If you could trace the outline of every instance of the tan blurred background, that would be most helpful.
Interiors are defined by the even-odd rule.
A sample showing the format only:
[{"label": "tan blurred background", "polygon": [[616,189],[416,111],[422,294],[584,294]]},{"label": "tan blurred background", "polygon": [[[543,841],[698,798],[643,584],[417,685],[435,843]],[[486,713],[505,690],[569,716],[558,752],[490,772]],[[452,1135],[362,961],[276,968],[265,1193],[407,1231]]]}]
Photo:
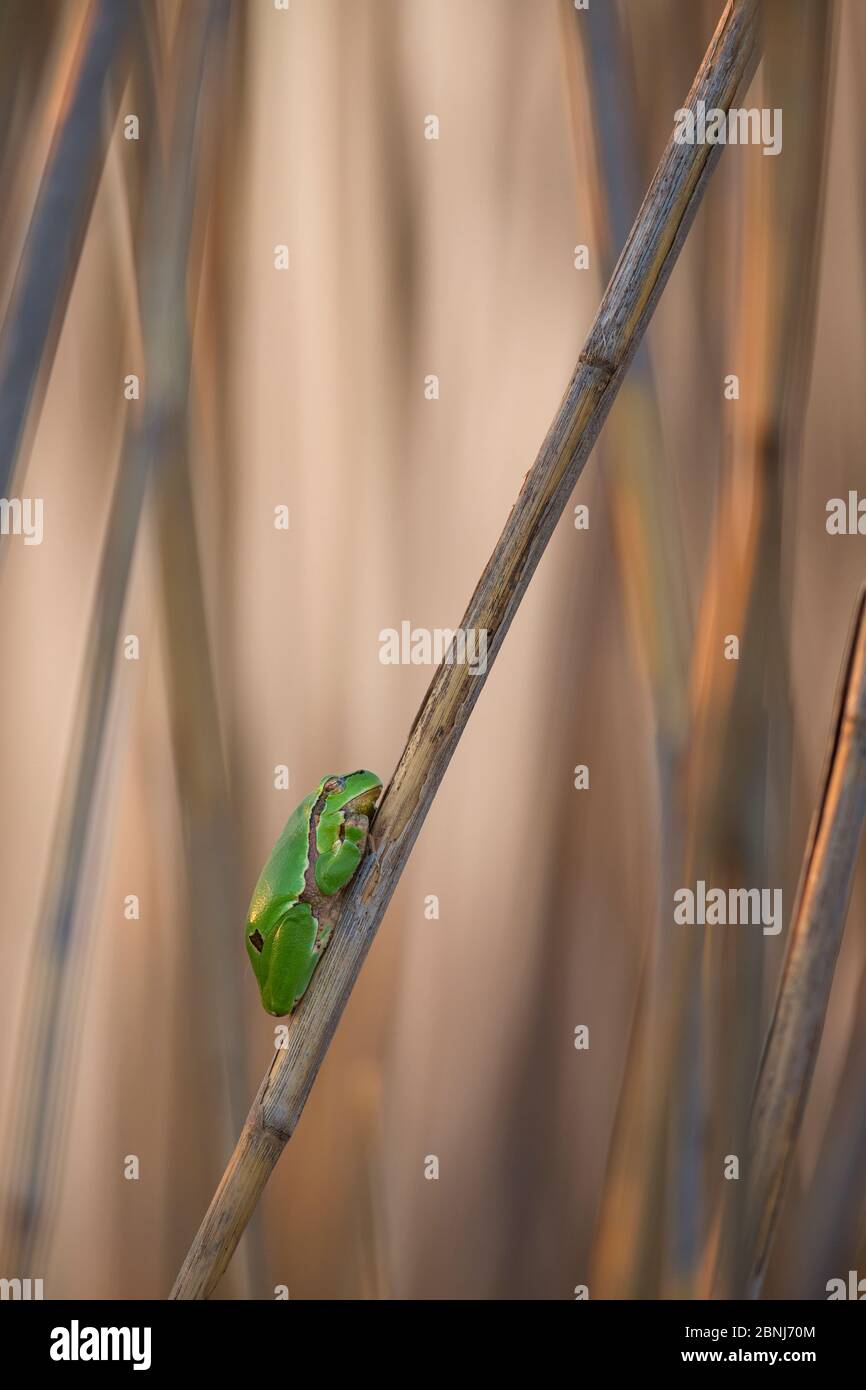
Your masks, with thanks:
[{"label": "tan blurred background", "polygon": [[[784,153],[727,149],[648,333],[631,392],[624,390],[571,502],[590,505],[588,532],[564,514],[429,815],[302,1118],[220,1292],[227,1297],[357,1298],[570,1298],[581,1283],[595,1296],[707,1291],[722,1198],[714,1154],[729,1152],[745,1097],[736,1055],[744,1007],[758,1036],[769,1017],[866,538],[827,536],[825,502],[864,485],[864,5],[822,4],[804,55],[797,0],[744,104],[784,106]],[[258,872],[289,811],[324,774],[364,766],[390,777],[432,672],[378,661],[381,628],[456,626],[555,411],[618,251],[722,11],[720,0],[622,0],[601,35],[562,0],[293,0],[287,13],[252,0],[236,5],[219,43],[202,147],[188,286],[193,364],[186,416],[194,526],[149,482],[120,633],[139,637],[140,659],[117,657],[82,877],[45,1138],[49,1159],[32,1270],[50,1297],[164,1298],[221,1173],[274,1043],[242,946],[243,911]],[[16,474],[15,494],[44,498],[44,544],[4,539],[0,576],[0,902],[0,1093],[7,1192],[14,1187],[14,1118],[35,1027],[26,980],[38,965],[52,843],[126,415],[122,378],[144,370],[138,277],[148,257],[146,95],[132,57],[33,441]],[[863,877],[856,883],[821,1052],[767,1288],[772,1296],[822,1297],[825,1280],[866,1262]],[[668,886],[717,877],[734,861],[786,890],[785,931],[760,940],[758,973],[714,937],[697,966],[698,1042],[680,1038],[695,1089],[692,1155],[667,1152],[668,1198],[639,1280],[633,1209],[653,1197],[652,1118],[688,1080],[641,1073],[629,1043],[647,1057],[678,988]],[[1,234],[6,301],[88,5],[56,2],[18,7],[19,63],[4,59],[16,146]],[[770,673],[744,689],[733,745],[717,743],[706,688],[727,699],[720,642],[768,574]],[[219,738],[202,712],[200,648],[170,616],[197,549]],[[155,109],[169,128],[180,64],[175,41],[196,5],[149,4],[159,44]],[[725,746],[708,832],[681,788],[706,749]],[[762,813],[746,772],[783,724],[790,733]],[[769,421],[784,424],[778,489],[754,444]],[[760,503],[778,517],[781,552],[750,548]],[[177,525],[176,560],[161,559],[160,534]],[[127,113],[143,115],[142,140],[122,139]],[[681,1222],[678,1197],[692,1179],[700,1191]],[[613,88],[593,80],[605,55],[613,62]],[[723,399],[727,374],[740,374],[740,401]],[[589,765],[590,790],[573,790],[575,765]],[[274,269],[274,245],[289,246],[290,269]],[[651,1017],[635,1024],[642,977]],[[577,1025],[590,1027],[589,1051],[574,1050]],[[289,767],[290,790],[273,789],[278,764]],[[274,529],[277,505],[290,508],[290,530]],[[439,1157],[439,1181],[425,1179],[425,1156]]]}]

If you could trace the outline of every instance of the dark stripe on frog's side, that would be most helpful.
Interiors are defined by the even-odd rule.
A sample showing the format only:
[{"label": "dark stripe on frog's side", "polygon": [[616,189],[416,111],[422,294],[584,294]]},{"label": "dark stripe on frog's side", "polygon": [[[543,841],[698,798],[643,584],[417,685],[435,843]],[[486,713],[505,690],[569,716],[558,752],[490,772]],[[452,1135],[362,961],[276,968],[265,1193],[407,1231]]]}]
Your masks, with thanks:
[{"label": "dark stripe on frog's side", "polygon": [[315,909],[322,901],[322,896],[315,879],[315,866],[317,855],[317,836],[319,820],[329,797],[336,788],[329,784],[336,779],[328,778],[310,813],[307,854],[307,862],[304,874],[304,887],[299,900],[310,904]]}]

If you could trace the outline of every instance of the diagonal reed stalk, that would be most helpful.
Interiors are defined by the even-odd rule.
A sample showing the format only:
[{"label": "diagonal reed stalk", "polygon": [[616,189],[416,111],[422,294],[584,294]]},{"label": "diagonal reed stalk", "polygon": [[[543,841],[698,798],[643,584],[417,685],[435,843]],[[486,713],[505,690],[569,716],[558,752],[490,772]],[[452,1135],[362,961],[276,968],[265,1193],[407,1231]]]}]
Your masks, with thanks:
[{"label": "diagonal reed stalk", "polygon": [[866,1107],[862,1102],[866,1081],[866,969],[865,965],[861,970],[844,1061],[835,1092],[832,1110],[805,1198],[798,1208],[796,1219],[797,1258],[807,1280],[804,1297],[826,1297],[826,1279],[839,1270],[858,1266],[858,1215],[865,1235],[866,1195],[864,1187],[863,1155],[866,1150]]},{"label": "diagonal reed stalk", "polygon": [[750,1258],[750,1295],[759,1296],[814,1070],[844,926],[855,866],[866,814],[866,586],[858,597],[840,678],[820,790],[804,858],[793,915],[790,941],[759,1073],[753,1108],[748,1183],[748,1251]]},{"label": "diagonal reed stalk", "polygon": [[[295,1127],[384,912],[487,676],[473,675],[465,664],[442,664],[433,679],[374,823],[375,847],[359,871],[330,946],[263,1079],[234,1152],[176,1280],[171,1298],[208,1298],[224,1272],[269,1177]],[[520,602],[614,400],[679,253],[723,146],[677,144],[671,137],[629,235],[550,430],[526,478],[500,538],[471,599],[461,627],[488,632],[488,668],[497,655]],[[698,101],[727,110],[752,73],[758,57],[757,0],[729,0],[694,82],[687,103],[694,109]]]},{"label": "diagonal reed stalk", "polygon": [[113,92],[112,110],[116,113],[122,82],[109,83],[120,57],[127,52],[126,43],[134,10],[133,0],[93,0],[28,230],[9,307],[0,337],[0,495],[7,496],[28,422],[32,431],[37,413],[33,407],[38,378],[46,379],[66,310],[107,147],[104,98],[107,89]]}]

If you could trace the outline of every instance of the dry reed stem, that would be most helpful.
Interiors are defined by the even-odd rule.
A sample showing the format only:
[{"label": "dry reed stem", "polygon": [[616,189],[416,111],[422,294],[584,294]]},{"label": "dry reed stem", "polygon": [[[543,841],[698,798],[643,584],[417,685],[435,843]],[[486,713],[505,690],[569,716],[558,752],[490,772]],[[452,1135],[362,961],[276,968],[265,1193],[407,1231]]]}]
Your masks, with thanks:
[{"label": "dry reed stem", "polygon": [[112,89],[110,81],[121,58],[127,55],[126,43],[134,10],[131,0],[93,0],[90,9],[30,222],[0,340],[0,494],[7,497],[27,426],[35,427],[38,379],[47,377],[68,302],[107,147],[105,128],[105,93],[111,91],[110,111],[113,118],[119,104],[121,85],[118,80]]},{"label": "dry reed stem", "polygon": [[759,1294],[807,1099],[826,1014],[866,812],[866,586],[858,597],[840,679],[821,787],[803,863],[786,959],[757,1082],[752,1118],[747,1237],[750,1249],[750,1295]]}]

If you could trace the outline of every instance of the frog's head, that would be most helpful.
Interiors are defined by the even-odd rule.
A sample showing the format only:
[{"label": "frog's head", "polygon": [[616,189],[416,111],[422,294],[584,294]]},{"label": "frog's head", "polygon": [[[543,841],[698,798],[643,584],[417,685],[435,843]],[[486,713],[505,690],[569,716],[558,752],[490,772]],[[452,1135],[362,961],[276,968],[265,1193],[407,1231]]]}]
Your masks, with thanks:
[{"label": "frog's head", "polygon": [[359,813],[371,817],[382,790],[382,780],[374,773],[364,770],[360,770],[344,775],[332,775],[325,779],[321,790],[327,794],[325,813],[342,811]]}]

